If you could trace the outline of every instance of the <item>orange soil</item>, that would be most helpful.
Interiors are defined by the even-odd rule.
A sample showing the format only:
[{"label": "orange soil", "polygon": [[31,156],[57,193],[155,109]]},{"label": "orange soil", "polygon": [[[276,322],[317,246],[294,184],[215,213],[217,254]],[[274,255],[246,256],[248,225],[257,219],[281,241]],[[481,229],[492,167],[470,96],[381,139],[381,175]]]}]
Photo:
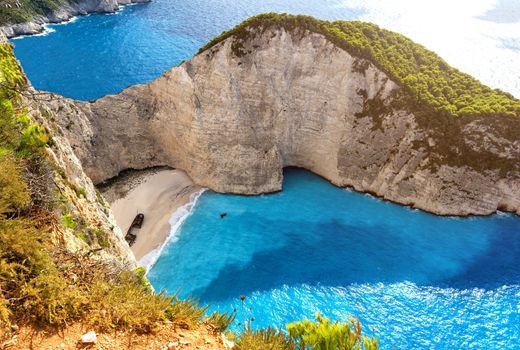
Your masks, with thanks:
[{"label": "orange soil", "polygon": [[226,349],[223,344],[221,335],[215,332],[210,325],[203,324],[194,330],[181,329],[172,324],[160,326],[156,333],[139,335],[129,331],[125,332],[97,333],[97,340],[95,344],[86,346],[81,343],[81,336],[92,329],[76,323],[62,330],[53,332],[37,330],[32,327],[22,327],[15,333],[8,336],[6,341],[0,340],[0,350],[7,349],[11,350],[18,349],[22,350],[73,349],[106,350],[118,349],[147,350],[182,350],[187,349],[210,350],[222,350]]}]

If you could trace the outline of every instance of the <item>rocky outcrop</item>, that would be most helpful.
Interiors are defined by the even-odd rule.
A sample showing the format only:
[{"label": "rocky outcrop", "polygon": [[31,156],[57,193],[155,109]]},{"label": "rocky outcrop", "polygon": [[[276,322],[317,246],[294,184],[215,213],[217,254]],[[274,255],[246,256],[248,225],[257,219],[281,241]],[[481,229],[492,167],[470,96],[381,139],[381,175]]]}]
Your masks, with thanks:
[{"label": "rocky outcrop", "polygon": [[[52,181],[60,193],[61,205],[76,218],[79,226],[75,230],[65,227],[61,233],[64,237],[59,237],[63,242],[69,251],[86,255],[94,254],[106,263],[126,268],[133,268],[137,265],[135,258],[124,238],[124,234],[118,226],[109,205],[95,188],[90,178],[85,174],[80,161],[73,150],[69,141],[65,136],[61,128],[55,121],[53,111],[47,107],[45,103],[38,103],[36,106],[30,97],[26,104],[31,107],[30,112],[37,122],[51,132],[53,141],[51,146],[47,150],[48,156],[56,168],[55,177]],[[86,229],[78,232],[82,227]]]},{"label": "rocky outcrop", "polygon": [[76,16],[85,15],[92,13],[110,13],[118,11],[120,6],[132,3],[143,3],[152,1],[150,0],[81,0],[79,1],[72,1],[45,15],[36,15],[29,21],[21,23],[6,24],[0,27],[0,31],[8,37],[13,37],[21,35],[29,35],[41,33],[45,31],[44,24],[51,23],[59,23],[67,21]]},{"label": "rocky outcrop", "polygon": [[170,71],[151,83],[132,87],[117,95],[110,95],[92,103],[63,101],[53,106],[60,116],[59,122],[87,174],[96,182],[101,182],[128,168],[136,169],[159,165],[167,165],[185,170],[196,183],[219,192],[255,194],[282,190],[283,167],[293,166],[305,168],[340,186],[371,193],[388,200],[443,215],[491,214],[498,209],[520,213],[520,121],[514,117],[453,117],[423,110],[411,103],[407,92],[370,61],[351,55],[319,34],[303,31],[271,28],[258,33],[236,49],[236,38],[230,37]]}]

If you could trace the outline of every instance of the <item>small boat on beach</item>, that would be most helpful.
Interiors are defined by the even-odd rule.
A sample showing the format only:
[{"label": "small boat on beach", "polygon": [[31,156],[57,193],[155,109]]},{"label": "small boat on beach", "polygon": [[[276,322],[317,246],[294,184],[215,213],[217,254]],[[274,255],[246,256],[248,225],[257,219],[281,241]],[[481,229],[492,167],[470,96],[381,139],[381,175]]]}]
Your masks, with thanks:
[{"label": "small boat on beach", "polygon": [[142,226],[144,219],[144,214],[140,213],[138,214],[137,214],[129,228],[125,236],[125,239],[129,245],[130,247],[134,244],[137,237],[135,233],[133,233],[134,228],[135,229],[140,229]]}]

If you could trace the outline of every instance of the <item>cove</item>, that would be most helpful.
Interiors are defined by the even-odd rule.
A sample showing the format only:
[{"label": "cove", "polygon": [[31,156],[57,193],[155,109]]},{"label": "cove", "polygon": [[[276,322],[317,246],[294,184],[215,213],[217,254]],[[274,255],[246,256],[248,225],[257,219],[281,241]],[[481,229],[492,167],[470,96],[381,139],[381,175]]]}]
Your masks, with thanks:
[{"label": "cove", "polygon": [[[249,197],[205,192],[148,274],[156,290],[166,289],[171,295],[180,288],[182,297],[192,294],[200,298],[201,302],[223,312],[237,310],[237,322],[253,318],[253,326],[280,326],[303,317],[312,317],[317,311],[342,321],[352,315],[359,317],[367,332],[378,336],[384,349],[517,349],[520,343],[520,219],[512,215],[501,214],[488,217],[457,218],[436,216],[335,187],[323,179],[304,170],[287,169],[284,174],[284,187],[281,193]],[[243,305],[239,298],[240,294],[247,296]],[[222,212],[228,213],[224,219],[219,218]]]}]

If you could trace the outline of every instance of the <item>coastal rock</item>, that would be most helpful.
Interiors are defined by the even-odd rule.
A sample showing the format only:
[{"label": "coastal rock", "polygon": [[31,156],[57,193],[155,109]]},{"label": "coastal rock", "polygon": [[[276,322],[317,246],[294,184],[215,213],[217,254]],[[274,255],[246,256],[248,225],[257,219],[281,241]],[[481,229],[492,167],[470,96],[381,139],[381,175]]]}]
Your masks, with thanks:
[{"label": "coastal rock", "polygon": [[49,158],[59,171],[59,175],[53,181],[62,196],[69,199],[71,212],[76,217],[81,217],[83,223],[94,230],[96,237],[96,245],[87,242],[70,230],[64,230],[65,237],[64,242],[67,250],[83,255],[89,255],[95,251],[95,256],[111,266],[132,269],[136,267],[136,261],[134,255],[125,240],[123,233],[117,224],[114,216],[108,204],[96,189],[90,178],[86,174],[70,140],[65,135],[66,126],[62,127],[56,123],[51,106],[54,106],[53,101],[58,105],[61,111],[69,113],[72,120],[78,108],[71,102],[67,103],[58,96],[50,94],[42,97],[50,102],[31,103],[31,89],[27,96],[26,105],[31,106],[29,111],[36,121],[53,135],[53,141],[52,146],[47,148]]},{"label": "coastal rock", "polygon": [[417,114],[413,107],[402,103],[407,92],[371,62],[348,53],[317,33],[271,28],[242,43],[241,51],[237,55],[236,38],[231,37],[167,72],[151,83],[131,87],[117,95],[110,95],[91,103],[76,102],[77,110],[74,114],[62,113],[55,107],[66,135],[87,174],[97,183],[107,180],[126,168],[138,169],[165,164],[186,171],[196,184],[224,193],[256,194],[282,190],[282,168],[291,166],[305,168],[329,180],[336,185],[370,193],[388,200],[443,215],[492,214],[496,209],[520,213],[520,123],[513,117],[472,118]]},{"label": "coastal rock", "polygon": [[8,23],[0,27],[0,32],[9,38],[24,35],[31,35],[41,33],[45,31],[44,25],[50,23],[59,23],[67,21],[76,16],[85,15],[92,13],[112,13],[118,11],[120,6],[135,3],[142,3],[149,2],[152,0],[82,0],[78,1],[72,1],[65,3],[60,7],[44,15],[37,15],[27,22],[21,23]]},{"label": "coastal rock", "polygon": [[84,344],[93,344],[96,342],[97,338],[96,334],[94,331],[90,331],[90,332],[84,334],[81,338],[81,342]]}]

